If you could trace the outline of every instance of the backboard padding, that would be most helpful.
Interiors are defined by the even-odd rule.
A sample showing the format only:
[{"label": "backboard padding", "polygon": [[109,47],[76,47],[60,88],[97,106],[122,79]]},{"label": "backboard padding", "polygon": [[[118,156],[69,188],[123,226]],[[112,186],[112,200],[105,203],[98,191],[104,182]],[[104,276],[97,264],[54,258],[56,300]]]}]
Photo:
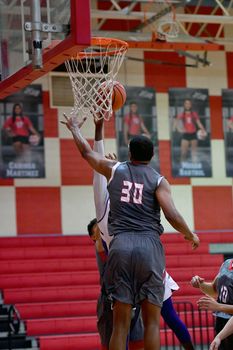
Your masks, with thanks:
[{"label": "backboard padding", "polygon": [[22,61],[22,66],[15,72],[0,82],[0,97],[1,99],[28,85],[32,82],[50,71],[57,66],[64,62],[68,57],[76,55],[78,51],[82,50],[89,45],[91,40],[90,21],[90,6],[89,1],[75,0],[69,0],[71,1],[63,0],[66,4],[70,2],[70,27],[71,29],[69,35],[62,40],[53,40],[49,46],[43,49],[43,68],[38,70],[34,70],[31,62],[28,64]]}]

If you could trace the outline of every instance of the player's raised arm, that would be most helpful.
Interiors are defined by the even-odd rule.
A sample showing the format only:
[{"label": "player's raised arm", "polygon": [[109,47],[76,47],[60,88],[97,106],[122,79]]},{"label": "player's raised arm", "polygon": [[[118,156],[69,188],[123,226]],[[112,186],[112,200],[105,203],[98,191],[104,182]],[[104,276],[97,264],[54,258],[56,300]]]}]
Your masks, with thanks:
[{"label": "player's raised arm", "polygon": [[107,159],[103,156],[93,151],[91,147],[85,138],[82,136],[80,128],[80,124],[75,117],[68,117],[65,113],[64,115],[65,119],[66,120],[61,123],[65,124],[72,134],[76,145],[82,156],[89,164],[92,168],[101,174],[105,176],[108,181],[111,177],[113,167],[116,163],[116,161],[111,160]]},{"label": "player's raised arm", "polygon": [[[112,238],[109,236],[108,229],[108,224],[109,202],[109,197],[107,189],[107,178],[96,171],[94,171],[93,182],[94,199],[95,205],[96,215],[98,226],[101,232],[101,238],[104,240],[108,248],[110,242]],[[103,119],[99,120],[94,120],[95,124],[95,133],[94,148],[93,146],[94,151],[98,153],[103,156],[104,156],[103,128]]]},{"label": "player's raised arm", "polygon": [[155,194],[160,205],[167,220],[175,229],[183,234],[185,239],[190,241],[192,245],[192,248],[195,249],[199,246],[199,239],[197,235],[190,230],[187,224],[182,216],[176,208],[172,198],[171,193],[170,186],[167,180],[163,178],[158,188],[157,189]]},{"label": "player's raised arm", "polygon": [[[102,175],[96,171],[94,171],[93,182],[94,197],[96,212],[97,220],[99,221],[102,217],[104,213],[106,205],[106,202],[108,198],[107,186],[107,182],[106,177]],[[103,126],[104,122],[102,118],[101,120],[94,120],[95,124],[95,137],[93,150],[99,154],[104,157],[104,152],[103,131]]]}]

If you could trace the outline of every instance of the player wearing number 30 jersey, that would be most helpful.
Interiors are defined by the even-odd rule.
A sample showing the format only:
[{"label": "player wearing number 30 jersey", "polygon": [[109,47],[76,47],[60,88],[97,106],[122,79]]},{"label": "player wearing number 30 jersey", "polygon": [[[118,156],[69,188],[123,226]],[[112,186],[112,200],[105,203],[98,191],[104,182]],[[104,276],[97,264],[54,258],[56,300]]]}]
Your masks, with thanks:
[{"label": "player wearing number 30 jersey", "polygon": [[158,173],[147,164],[140,163],[137,161],[118,163],[113,167],[112,176],[109,182],[108,187],[110,197],[109,234],[115,236],[110,246],[110,252],[107,266],[107,270],[112,272],[107,277],[107,282],[109,290],[113,299],[118,300],[124,303],[134,305],[142,302],[145,298],[151,303],[160,307],[162,306],[164,291],[163,279],[165,268],[165,262],[163,248],[159,236],[163,232],[163,228],[160,222],[160,206],[154,194],[162,178]]},{"label": "player wearing number 30 jersey", "polygon": [[[173,291],[178,289],[179,287],[169,274],[166,272],[164,283],[165,289],[161,314],[165,321],[173,331],[183,346],[187,350],[194,350],[189,332],[186,327],[180,319],[174,309],[171,297]],[[113,237],[109,235],[107,221],[108,223],[109,209],[109,195],[107,189],[107,183],[106,178],[95,171],[93,181],[93,186],[95,203],[97,222],[100,229],[100,234],[108,249],[110,243]],[[109,344],[111,332],[109,319],[111,319],[111,315],[106,315],[106,311],[99,307],[98,310],[102,310],[102,314],[99,314],[98,327],[101,337],[102,344],[105,345]],[[141,319],[134,319],[131,321],[130,334],[130,348],[136,349],[141,348],[140,341],[143,340],[143,329],[141,326]],[[94,144],[94,150],[98,153],[104,156],[104,145],[102,137],[102,126],[96,125],[96,134]],[[129,192],[126,187],[123,192],[123,197],[124,197],[129,198]],[[161,175],[158,180],[158,185],[159,185],[163,177]],[[140,201],[140,196],[135,195],[136,201]],[[127,188],[132,186],[127,184]],[[108,313],[112,313],[111,309]],[[131,324],[135,324],[134,328]]]}]

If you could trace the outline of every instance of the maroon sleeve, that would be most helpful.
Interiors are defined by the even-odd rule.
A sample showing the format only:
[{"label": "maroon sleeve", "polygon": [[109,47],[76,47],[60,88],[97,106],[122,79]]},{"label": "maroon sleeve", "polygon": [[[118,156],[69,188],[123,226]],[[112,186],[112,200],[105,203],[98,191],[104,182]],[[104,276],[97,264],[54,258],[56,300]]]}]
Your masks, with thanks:
[{"label": "maroon sleeve", "polygon": [[181,113],[177,115],[177,119],[182,120],[180,119],[184,119],[184,113]]},{"label": "maroon sleeve", "polygon": [[196,112],[192,112],[193,119],[196,121],[199,121],[200,119],[197,113]]},{"label": "maroon sleeve", "polygon": [[33,125],[31,121],[28,117],[24,116],[23,118],[24,122],[28,128],[29,128],[33,127]]},{"label": "maroon sleeve", "polygon": [[10,118],[7,118],[3,125],[3,129],[4,129],[8,128],[12,126],[12,117],[8,117]]},{"label": "maroon sleeve", "polygon": [[129,119],[130,119],[128,114],[124,116],[124,123],[128,125],[129,125]]}]

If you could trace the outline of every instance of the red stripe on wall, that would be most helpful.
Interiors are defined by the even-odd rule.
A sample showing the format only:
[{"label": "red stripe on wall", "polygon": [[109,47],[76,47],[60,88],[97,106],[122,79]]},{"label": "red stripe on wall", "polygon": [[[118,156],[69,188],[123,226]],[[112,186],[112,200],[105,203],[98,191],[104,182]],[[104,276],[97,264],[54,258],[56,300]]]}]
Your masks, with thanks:
[{"label": "red stripe on wall", "polygon": [[[87,161],[83,159],[76,147],[73,140],[60,139],[60,143],[61,165],[61,171],[62,185],[92,185],[93,179],[93,171],[89,165],[88,165]],[[93,140],[88,140],[92,148],[93,146]]]},{"label": "red stripe on wall", "polygon": [[13,186],[14,184],[14,179],[0,179],[0,186]]},{"label": "red stripe on wall", "polygon": [[228,84],[228,88],[233,88],[233,63],[232,65],[233,61],[233,52],[226,52],[227,71]]},{"label": "red stripe on wall", "polygon": [[162,175],[164,175],[171,185],[172,184],[179,184],[181,185],[186,184],[190,184],[190,179],[185,177],[183,178],[176,178],[172,177],[171,157],[171,145],[170,141],[166,141],[162,140],[164,141],[159,141],[159,151],[160,167],[160,171]]},{"label": "red stripe on wall", "polygon": [[56,108],[50,108],[50,104],[49,93],[48,91],[43,91],[43,100],[44,120],[44,136],[47,137],[58,137],[58,112]]},{"label": "red stripe on wall", "polygon": [[153,64],[145,61],[144,67],[145,71],[145,85],[149,87],[153,87],[157,92],[167,92],[169,88],[174,87],[172,88],[179,87],[186,87],[186,71],[185,66],[178,66],[166,65],[162,64],[164,62],[169,62],[172,64],[176,64],[185,65],[185,57],[180,57],[177,53],[171,52],[158,52],[144,51],[144,59],[151,59],[161,61],[161,63],[161,64]]},{"label": "red stripe on wall", "polygon": [[232,186],[223,186],[219,187],[215,186],[195,186],[193,189],[194,222],[196,230],[202,230],[231,229],[232,231],[233,225],[233,217]]},{"label": "red stripe on wall", "polygon": [[211,138],[214,139],[222,139],[224,138],[223,127],[222,105],[222,97],[220,96],[211,96],[209,97],[210,107],[211,127]]}]

